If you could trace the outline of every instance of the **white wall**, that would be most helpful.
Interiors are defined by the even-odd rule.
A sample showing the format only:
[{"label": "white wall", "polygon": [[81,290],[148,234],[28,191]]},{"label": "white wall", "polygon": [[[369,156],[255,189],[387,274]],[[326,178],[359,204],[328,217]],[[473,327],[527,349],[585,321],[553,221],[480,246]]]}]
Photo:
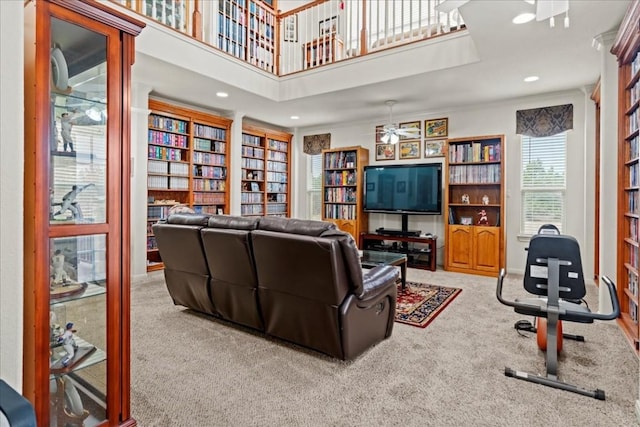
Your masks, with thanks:
[{"label": "white wall", "polygon": [[[587,108],[588,95],[579,90],[570,92],[549,94],[483,105],[478,105],[455,111],[417,112],[411,115],[394,117],[394,121],[400,122],[449,117],[449,138],[499,134],[505,134],[505,145],[506,217],[504,222],[506,226],[507,268],[509,272],[523,273],[525,263],[525,250],[529,238],[518,238],[520,210],[520,137],[515,133],[516,121],[516,110],[572,103],[574,107],[574,129],[568,133],[567,149],[568,169],[566,204],[568,211],[565,232],[576,237],[581,246],[585,277],[593,277],[593,241],[585,235],[593,231],[593,204],[587,205],[592,199],[586,196],[593,193],[593,165],[585,163],[593,161],[593,156],[585,154],[594,148],[594,113],[585,121],[585,111],[593,111],[593,107]],[[362,145],[370,150],[370,164],[375,164],[375,126],[383,123],[372,122],[343,126],[299,129],[295,139],[301,142],[304,135],[331,133],[331,147]],[[409,217],[409,228],[433,233],[438,236],[438,264],[443,263],[444,227],[443,216],[425,216],[415,215]],[[300,171],[295,180],[300,183],[300,189],[296,194],[297,211],[302,216],[306,215],[306,155],[299,152],[295,159]],[[401,215],[388,214],[369,214],[369,229],[374,230],[379,227],[400,228]],[[443,162],[445,158],[386,161],[383,163],[418,163],[438,161]]]},{"label": "white wall", "polygon": [[0,1],[0,8],[0,70],[0,112],[0,207],[0,286],[0,377],[17,390],[22,390],[23,298],[23,206],[24,142],[23,49],[24,32],[23,25],[24,7],[21,1]]}]

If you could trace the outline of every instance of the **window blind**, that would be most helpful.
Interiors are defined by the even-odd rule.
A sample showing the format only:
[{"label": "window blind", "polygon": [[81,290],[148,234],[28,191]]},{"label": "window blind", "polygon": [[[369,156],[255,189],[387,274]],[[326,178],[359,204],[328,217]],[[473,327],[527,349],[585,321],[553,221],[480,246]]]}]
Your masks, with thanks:
[{"label": "window blind", "polygon": [[538,137],[522,136],[521,173],[521,209],[522,215],[520,229],[521,233],[527,235],[535,235],[542,224],[555,224],[562,233],[565,214],[566,168],[566,132],[546,137]]},{"label": "window blind", "polygon": [[307,197],[308,203],[308,219],[320,220],[322,216],[321,214],[322,210],[322,200],[321,196],[322,186],[322,154],[308,155]]}]

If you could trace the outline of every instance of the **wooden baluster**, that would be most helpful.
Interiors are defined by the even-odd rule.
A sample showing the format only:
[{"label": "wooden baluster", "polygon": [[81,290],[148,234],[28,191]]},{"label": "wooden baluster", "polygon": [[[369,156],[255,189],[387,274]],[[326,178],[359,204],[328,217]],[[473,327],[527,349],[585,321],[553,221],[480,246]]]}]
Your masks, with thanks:
[{"label": "wooden baluster", "polygon": [[198,40],[203,41],[202,17],[202,14],[200,9],[201,5],[201,0],[194,0],[194,10],[192,16],[192,36]]}]

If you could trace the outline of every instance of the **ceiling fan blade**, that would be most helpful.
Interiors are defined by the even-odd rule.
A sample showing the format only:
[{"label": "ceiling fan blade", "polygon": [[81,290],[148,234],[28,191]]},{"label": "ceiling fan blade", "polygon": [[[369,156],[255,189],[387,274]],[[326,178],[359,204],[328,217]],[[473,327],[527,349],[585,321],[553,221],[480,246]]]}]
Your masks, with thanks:
[{"label": "ceiling fan blade", "polygon": [[402,128],[397,130],[397,134],[404,136],[410,136],[419,137],[420,135],[420,130],[415,128]]},{"label": "ceiling fan blade", "polygon": [[471,0],[444,0],[443,2],[435,6],[435,8],[438,12],[447,13],[448,13],[462,6],[470,1]]}]

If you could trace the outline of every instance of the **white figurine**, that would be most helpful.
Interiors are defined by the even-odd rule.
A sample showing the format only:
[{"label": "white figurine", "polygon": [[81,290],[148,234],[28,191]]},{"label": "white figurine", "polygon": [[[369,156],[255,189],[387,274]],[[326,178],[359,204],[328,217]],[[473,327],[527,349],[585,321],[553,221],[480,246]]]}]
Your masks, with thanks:
[{"label": "white figurine", "polygon": [[482,200],[482,204],[484,205],[488,205],[489,203],[489,199],[488,195],[483,195]]},{"label": "white figurine", "polygon": [[58,248],[53,256],[51,262],[52,272],[53,284],[57,285],[66,283],[70,281],[70,279],[67,273],[64,269],[65,257]]},{"label": "white figurine", "polygon": [[71,191],[67,193],[63,196],[61,205],[60,209],[53,215],[59,215],[69,210],[72,212],[73,219],[77,217],[79,213],[75,200],[78,194],[88,187],[95,185],[91,183],[83,186],[73,185]]},{"label": "white figurine", "polygon": [[470,203],[470,199],[468,194],[464,193],[466,194],[463,194],[461,199],[463,204],[468,204]]},{"label": "white figurine", "polygon": [[62,359],[61,364],[66,367],[73,358],[75,354],[75,350],[77,346],[75,342],[74,335],[75,330],[73,329],[74,323],[70,322],[66,324],[65,332],[57,339],[58,343],[62,343],[64,351],[68,354]]}]

